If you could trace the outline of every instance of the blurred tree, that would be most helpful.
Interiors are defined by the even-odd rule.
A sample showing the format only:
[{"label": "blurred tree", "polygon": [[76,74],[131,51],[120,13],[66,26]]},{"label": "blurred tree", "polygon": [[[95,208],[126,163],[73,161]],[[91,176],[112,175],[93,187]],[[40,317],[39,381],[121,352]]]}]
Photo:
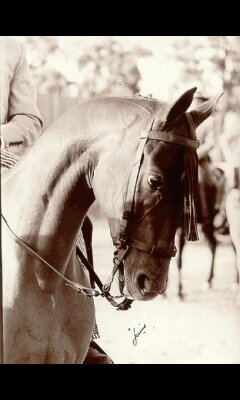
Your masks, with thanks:
[{"label": "blurred tree", "polygon": [[205,95],[210,96],[216,93],[216,91],[223,91],[224,95],[221,99],[219,106],[221,109],[221,118],[219,121],[219,129],[222,129],[225,113],[231,109],[239,112],[240,106],[240,75],[239,71],[240,59],[240,36],[214,36],[192,37],[185,36],[171,41],[175,49],[174,56],[178,62],[182,62],[182,78],[185,84],[188,81],[200,83],[199,88]]},{"label": "blurred tree", "polygon": [[[153,90],[160,84],[159,93],[163,84],[167,85],[167,90],[170,98],[176,95],[176,91],[185,89],[194,84],[204,95],[211,96],[222,90],[225,92],[219,103],[222,112],[218,116],[218,130],[222,129],[225,112],[231,109],[239,112],[240,96],[240,76],[239,72],[240,58],[240,36],[187,36],[153,37],[152,42],[143,38],[135,42],[126,39],[122,40],[112,37],[62,37],[34,36],[36,37],[25,37],[29,48],[29,61],[32,68],[35,81],[39,94],[52,92],[57,100],[61,95],[75,97],[79,101],[98,95],[134,95],[139,91],[140,79],[139,60],[145,58],[145,84],[151,76]],[[149,65],[152,61],[153,69],[149,73]],[[167,83],[171,75],[175,82]],[[178,71],[174,80],[175,72]]]},{"label": "blurred tree", "polygon": [[54,56],[57,54],[59,48],[58,43],[58,39],[54,37],[40,36],[27,36],[26,39],[28,50],[28,54],[29,64],[31,68],[33,74],[33,78],[36,86],[40,94],[46,93],[53,90],[57,87],[64,87],[66,83],[66,80],[63,74],[54,66],[49,63],[49,57]]},{"label": "blurred tree", "polygon": [[138,83],[140,78],[140,74],[138,70],[137,63],[138,57],[147,55],[151,52],[139,46],[120,43],[111,37],[93,40],[83,44],[84,37],[77,38],[73,38],[71,44],[67,38],[64,44],[61,37],[34,36],[36,37],[26,37],[27,44],[29,48],[29,62],[32,69],[35,82],[38,89],[39,93],[46,93],[52,91],[57,91],[62,94],[71,95],[82,99],[86,99],[98,95],[133,95],[139,91]]}]

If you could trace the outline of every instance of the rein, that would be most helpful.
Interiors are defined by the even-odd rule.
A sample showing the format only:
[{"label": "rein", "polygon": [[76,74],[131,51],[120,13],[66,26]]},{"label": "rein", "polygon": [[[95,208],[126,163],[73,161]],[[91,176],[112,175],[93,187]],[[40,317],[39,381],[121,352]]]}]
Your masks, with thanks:
[{"label": "rein", "polygon": [[55,268],[36,252],[27,244],[13,232],[5,218],[1,212],[1,216],[7,227],[14,241],[27,252],[27,253],[36,258],[43,264],[55,272],[59,277],[65,281],[67,286],[69,286],[73,289],[79,294],[89,297],[96,297],[100,296],[104,297],[115,307],[119,310],[126,310],[131,306],[132,300],[125,298],[122,303],[118,303],[113,299],[124,297],[122,296],[113,296],[109,293],[111,286],[112,281],[117,270],[117,267],[114,268],[110,277],[108,284],[103,285],[100,279],[95,272],[92,266],[78,247],[76,248],[77,255],[81,262],[88,270],[91,278],[95,281],[99,288],[101,292],[95,289],[86,287],[80,283],[70,280],[63,275]]}]

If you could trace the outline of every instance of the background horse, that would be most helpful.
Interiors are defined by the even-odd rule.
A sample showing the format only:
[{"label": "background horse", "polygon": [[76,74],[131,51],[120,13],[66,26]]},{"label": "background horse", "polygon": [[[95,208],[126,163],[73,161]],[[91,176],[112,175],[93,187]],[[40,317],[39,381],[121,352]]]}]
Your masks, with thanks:
[{"label": "background horse", "polygon": [[[216,228],[215,221],[216,214],[221,210],[225,209],[226,198],[228,189],[227,190],[226,180],[223,170],[217,166],[210,168],[206,168],[199,181],[199,197],[198,220],[202,232],[211,253],[210,267],[209,274],[204,286],[206,288],[211,288],[215,270],[215,256],[218,243],[218,238],[219,228]],[[178,276],[178,296],[182,299],[184,298],[182,276],[182,268],[183,264],[182,259],[183,250],[186,243],[183,230],[182,221],[178,230],[178,246],[177,265],[179,273]],[[236,284],[239,285],[239,274],[236,262]],[[230,238],[232,247],[234,251],[235,255],[237,255],[236,248],[232,239],[231,234]],[[226,232],[227,227],[226,224],[221,228],[225,230],[224,234],[229,234],[230,231]],[[199,164],[199,168],[204,168],[204,165]]]},{"label": "background horse", "polygon": [[[196,148],[195,128],[214,111],[219,96],[211,99],[198,109],[185,113],[192,101],[196,88],[186,91],[172,106],[154,99],[118,98],[103,97],[90,100],[70,110],[45,131],[26,156],[15,165],[2,179],[2,220],[3,302],[3,335],[4,363],[82,363],[88,350],[94,324],[94,305],[92,297],[79,295],[64,279],[90,286],[88,273],[76,256],[76,238],[89,208],[96,198],[101,208],[108,217],[112,235],[118,235],[117,251],[121,251],[121,290],[125,295],[138,300],[150,300],[166,290],[170,259],[175,254],[174,239],[182,207],[185,187],[189,203],[185,203],[185,211],[194,213],[194,204],[189,183],[192,176],[186,165],[195,165],[194,151],[187,152],[184,146]],[[29,253],[19,242],[29,246],[41,259]],[[188,218],[189,226],[192,230],[194,219]],[[54,266],[55,271],[46,266]]]},{"label": "background horse", "polygon": [[237,302],[240,306],[240,282],[239,278],[240,274],[240,186],[236,188],[231,189],[227,195],[226,200],[226,213],[229,226],[230,235],[236,254],[237,279],[238,288],[237,289],[238,293],[237,298]]},{"label": "background horse", "polygon": [[[240,304],[240,167],[234,167],[233,163],[227,162],[220,162],[217,167],[224,172],[226,178],[225,181],[225,203],[226,215],[229,228],[229,232],[232,243],[236,256],[236,273],[237,303]],[[236,162],[239,163],[239,157]]]}]

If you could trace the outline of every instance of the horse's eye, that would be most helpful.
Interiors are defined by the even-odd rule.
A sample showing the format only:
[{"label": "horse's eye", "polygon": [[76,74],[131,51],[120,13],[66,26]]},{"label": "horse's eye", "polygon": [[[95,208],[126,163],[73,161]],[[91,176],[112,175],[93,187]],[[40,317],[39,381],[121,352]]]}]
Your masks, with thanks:
[{"label": "horse's eye", "polygon": [[154,189],[159,190],[161,189],[163,181],[161,178],[149,175],[151,176],[148,177],[148,181],[149,185],[153,187]]}]

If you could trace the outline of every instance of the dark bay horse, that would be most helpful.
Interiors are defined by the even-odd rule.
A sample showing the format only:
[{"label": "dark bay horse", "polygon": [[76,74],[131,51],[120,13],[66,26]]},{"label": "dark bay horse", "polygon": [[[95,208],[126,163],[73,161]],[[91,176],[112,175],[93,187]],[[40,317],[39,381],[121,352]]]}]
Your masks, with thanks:
[{"label": "dark bay horse", "polygon": [[[211,287],[212,281],[214,274],[215,256],[217,244],[217,240],[215,234],[214,219],[218,210],[216,209],[217,195],[219,192],[219,186],[216,181],[213,170],[211,170],[211,165],[207,155],[199,164],[199,168],[200,174],[198,188],[198,222],[201,227],[201,230],[208,245],[211,253],[210,272],[206,283]],[[182,279],[182,265],[183,267],[182,258],[183,250],[185,246],[186,242],[184,238],[183,226],[182,219],[178,231],[178,246],[177,265],[179,273],[178,294],[180,298],[184,298]]]},{"label": "dark bay horse", "polygon": [[[229,228],[229,232],[231,240],[231,243],[235,253],[236,265],[236,279],[234,287],[237,293],[237,304],[240,305],[240,163],[239,154],[234,159],[234,153],[227,163],[226,161],[218,163],[217,167],[223,171],[225,175],[225,204],[226,216]],[[240,138],[240,134],[236,143],[236,148],[239,148]]]},{"label": "dark bay horse", "polygon": [[[215,226],[215,218],[219,211],[224,208],[225,209],[226,198],[228,198],[228,189],[226,180],[222,165],[224,163],[213,163],[211,169],[206,168],[201,175],[199,182],[198,214],[198,223],[211,253],[209,273],[206,281],[203,286],[204,290],[212,288],[212,284],[215,273],[215,258],[217,246],[219,245],[219,233],[220,229]],[[183,263],[182,256],[184,248],[187,242],[184,238],[183,221],[181,220],[179,229],[178,227],[177,244],[178,253],[177,255],[178,281],[178,295],[180,299],[184,299],[185,296],[183,291],[182,272]],[[236,271],[236,279],[232,287],[239,286],[239,270],[237,260],[237,253],[235,245],[232,239],[232,235],[230,235],[230,242],[236,259],[236,263],[235,267]],[[225,231],[223,235],[228,235],[229,233],[226,221],[222,229]],[[199,168],[205,168],[199,164]],[[235,215],[235,222],[237,219]]]},{"label": "dark bay horse", "polygon": [[[236,260],[237,280],[236,279],[237,287],[237,304],[240,305],[240,278],[239,280],[240,274],[240,181],[238,181],[238,186],[231,188],[227,194],[226,199],[226,212],[230,231],[230,235],[235,252],[236,256]],[[240,170],[238,167],[238,174]]]},{"label": "dark bay horse", "polygon": [[199,108],[188,113],[196,87],[184,93],[177,101],[170,105],[151,98],[119,98],[103,97],[92,99],[70,110],[45,131],[26,156],[6,173],[2,180],[2,254],[3,294],[3,346],[5,363],[82,363],[89,348],[95,317],[93,297],[79,295],[70,285],[66,285],[66,279],[90,287],[88,272],[76,256],[76,238],[91,204],[97,199],[100,206],[107,216],[118,256],[121,292],[126,296],[138,300],[151,300],[166,289],[170,259],[175,255],[174,238],[183,205],[186,215],[187,238],[196,238],[194,198],[191,185],[195,185],[196,151],[198,144],[195,134],[195,128],[214,111],[219,96],[212,98]]}]

